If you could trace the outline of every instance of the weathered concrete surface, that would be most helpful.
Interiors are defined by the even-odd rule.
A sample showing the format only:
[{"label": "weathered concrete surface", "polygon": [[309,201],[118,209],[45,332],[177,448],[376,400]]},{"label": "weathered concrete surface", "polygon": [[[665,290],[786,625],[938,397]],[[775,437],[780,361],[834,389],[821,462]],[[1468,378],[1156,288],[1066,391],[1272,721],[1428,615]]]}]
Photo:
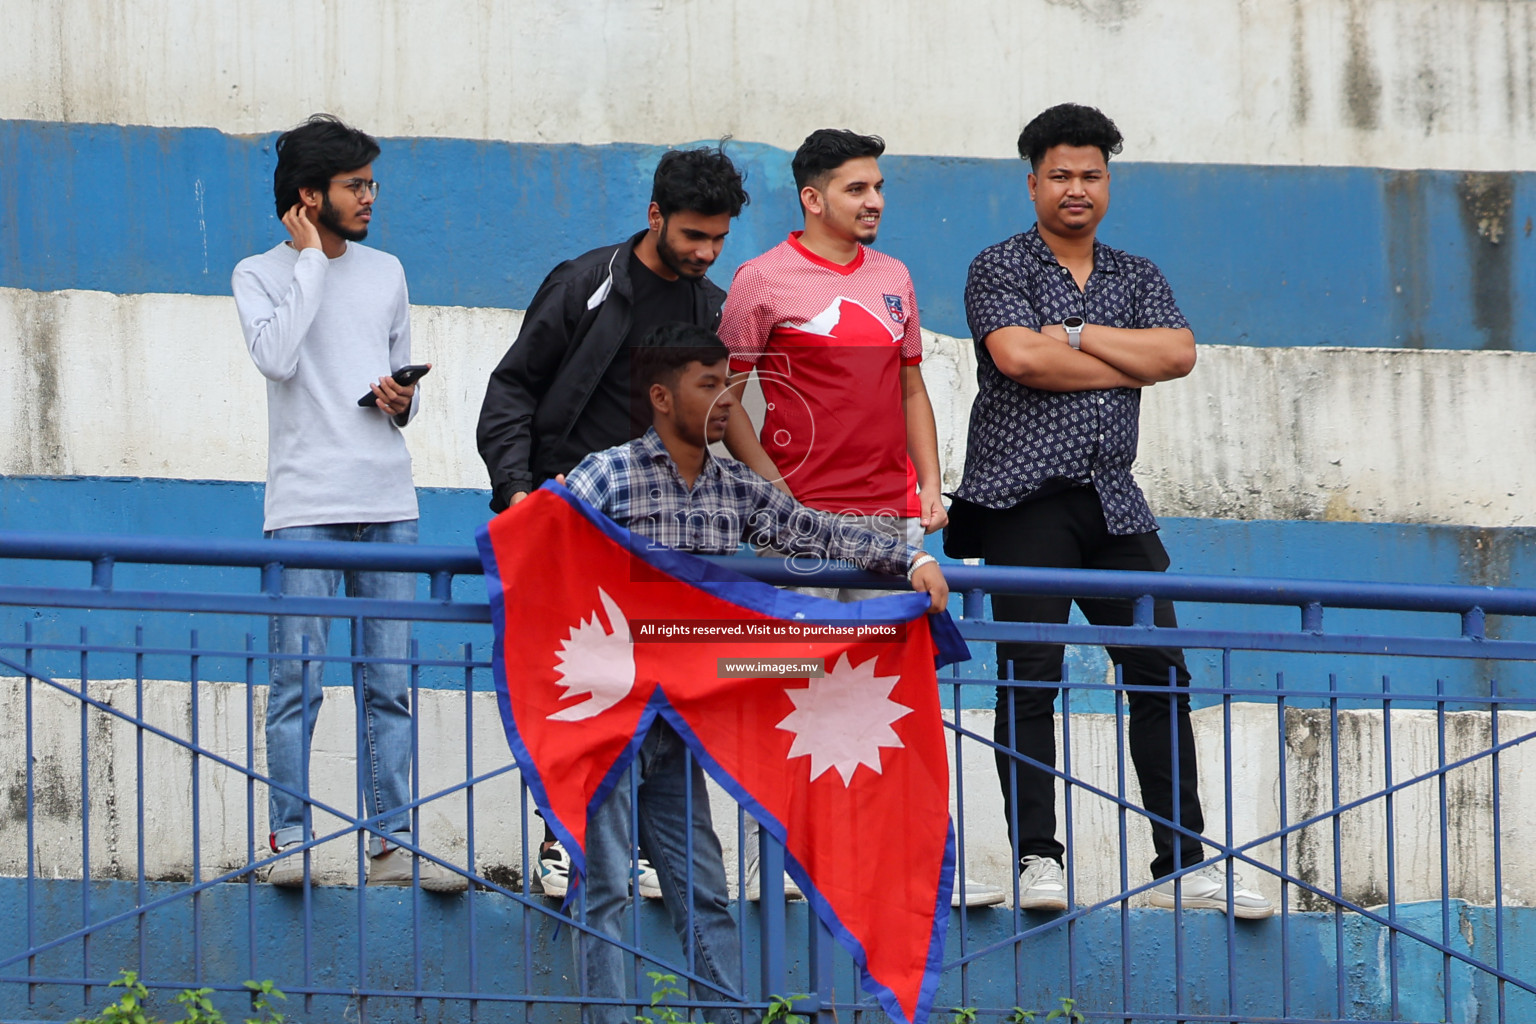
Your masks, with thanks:
[{"label": "weathered concrete surface", "polygon": [[[1506,527],[1536,525],[1527,483],[1536,477],[1536,418],[1517,414],[1536,391],[1536,353],[1298,347],[1203,346],[1192,375],[1145,391],[1138,478],[1159,515],[1256,519],[1362,521]],[[0,431],[21,441],[0,452],[0,473],[259,480],[265,479],[265,383],[249,361],[230,298],[0,289],[0,364],[17,368],[9,402],[0,405]],[[474,446],[474,429],[487,378],[520,327],[522,313],[500,309],[418,306],[413,309],[413,359],[433,362],[421,414],[407,430],[418,486],[485,488],[486,474]],[[924,376],[934,405],[947,488],[959,483],[976,377],[971,341],[927,334]]]},{"label": "weathered concrete surface", "polygon": [[[0,117],[218,128],[255,133],[288,126],[312,110],[331,110],[385,134],[556,142],[673,142],[725,135],[793,148],[810,128],[833,122],[886,133],[895,152],[969,156],[1008,156],[1016,128],[1045,105],[1071,98],[1101,105],[1135,130],[1138,160],[1510,169],[1536,164],[1536,13],[1530,5],[1436,0],[1298,0],[1161,4],[1135,0],[992,0],[963,10],[911,0],[870,7],[845,3],[635,4],[612,0],[575,5],[476,2],[386,3],[344,0],[318,13],[303,3],[230,2],[214,17],[201,5],[69,2],[17,5],[0,45]],[[1073,77],[1040,74],[1054,41],[1066,39],[1080,56]]]},{"label": "weathered concrete surface", "polygon": [[[143,776],[138,773],[137,731],[129,721],[92,709],[82,717],[79,699],[35,683],[32,698],[34,868],[41,877],[80,877],[83,835],[89,833],[92,877],[136,878],[141,797],[146,877],[161,880],[207,878],[248,865],[248,845],[262,857],[267,828],[265,786],[248,787],[245,773],[198,758],[199,810],[193,813],[193,760],[187,748],[145,733]],[[1500,755],[1502,818],[1494,831],[1491,761],[1485,757],[1447,775],[1444,815],[1437,780],[1423,781],[1395,793],[1390,826],[1396,860],[1388,861],[1386,802],[1378,797],[1340,815],[1341,875],[1335,876],[1332,818],[1292,833],[1288,841],[1291,874],[1363,906],[1384,902],[1394,867],[1398,901],[1440,899],[1442,825],[1448,834],[1448,896],[1482,904],[1494,903],[1494,835],[1501,843],[1505,903],[1536,904],[1536,828],[1522,810],[1536,800],[1536,744],[1524,743]],[[1426,710],[1393,712],[1391,773],[1383,759],[1385,725],[1380,711],[1342,711],[1337,729],[1339,792],[1332,788],[1333,729],[1326,711],[1290,710],[1285,719],[1286,807],[1280,808],[1280,733],[1273,706],[1235,704],[1231,713],[1231,838],[1236,846],[1431,772],[1440,764],[1435,716]],[[963,786],[966,813],[951,803],[964,834],[970,876],[1011,889],[1010,854],[990,748],[950,731],[954,791]],[[1079,902],[1111,899],[1119,890],[1120,812],[1115,802],[1078,787],[1072,792],[1073,862]],[[198,742],[210,753],[263,770],[263,687],[201,683]],[[522,797],[518,773],[509,772],[474,787],[477,871],[504,884],[523,876]],[[318,799],[338,808],[357,808],[354,712],[347,688],[328,688],[313,747],[311,778]],[[423,795],[454,786],[468,776],[462,693],[423,689],[419,707]],[[0,875],[25,875],[27,862],[26,733],[18,724],[0,750],[4,824],[0,829]],[[1070,771],[1088,787],[1116,794],[1119,751],[1113,715],[1073,715]],[[1225,836],[1228,768],[1220,707],[1194,713],[1208,835]],[[459,792],[423,805],[423,842],[445,859],[463,865],[467,856],[467,795]],[[473,772],[482,774],[511,764],[492,693],[473,695]],[[191,708],[184,683],[148,682],[143,693],[146,721],[184,740],[191,737]],[[1445,764],[1489,750],[1491,719],[1484,712],[1447,715]],[[316,848],[312,870],[325,883],[356,882],[356,841],[348,837]],[[1126,859],[1132,886],[1144,884],[1152,854],[1148,825],[1128,810]],[[1269,842],[1245,851],[1257,864],[1238,865],[1249,883],[1278,899],[1280,880],[1257,865],[1279,868],[1279,843]],[[738,808],[712,785],[713,812],[729,865],[736,864]],[[138,696],[132,681],[91,682],[90,695],[131,715]],[[0,721],[26,722],[26,686],[10,678],[0,680]],[[1536,712],[1506,712],[1499,715],[1499,736],[1504,743],[1536,730]],[[966,711],[960,726],[975,735],[992,736],[991,712]],[[1289,896],[1298,909],[1324,909],[1323,897],[1293,885]],[[86,800],[80,774],[82,734],[88,747]],[[340,820],[317,812],[316,831],[334,830]],[[1058,791],[1058,814],[1066,837],[1066,794]],[[200,871],[194,872],[192,834],[200,836]],[[1139,799],[1133,774],[1128,771],[1127,799]],[[255,726],[247,742],[247,701]]]}]

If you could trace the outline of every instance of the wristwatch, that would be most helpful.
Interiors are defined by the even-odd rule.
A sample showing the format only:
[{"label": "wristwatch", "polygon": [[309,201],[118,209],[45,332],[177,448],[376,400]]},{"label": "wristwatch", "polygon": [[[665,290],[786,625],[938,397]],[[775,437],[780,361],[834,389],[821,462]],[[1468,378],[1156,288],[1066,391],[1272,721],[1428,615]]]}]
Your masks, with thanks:
[{"label": "wristwatch", "polygon": [[1080,336],[1085,324],[1084,318],[1077,316],[1067,317],[1061,324],[1067,334],[1069,345],[1075,350],[1080,350]]}]

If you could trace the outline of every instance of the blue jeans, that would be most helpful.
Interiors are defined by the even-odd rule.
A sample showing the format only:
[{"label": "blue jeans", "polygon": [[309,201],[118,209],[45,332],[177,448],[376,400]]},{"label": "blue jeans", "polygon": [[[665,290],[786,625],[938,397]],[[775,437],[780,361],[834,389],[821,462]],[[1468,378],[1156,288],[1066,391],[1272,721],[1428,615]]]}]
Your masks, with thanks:
[{"label": "blue jeans", "polygon": [[[367,816],[398,809],[379,820],[369,844],[373,857],[384,851],[384,835],[410,839],[409,785],[412,751],[408,666],[363,661],[354,673],[355,697],[364,710],[358,748]],[[309,754],[316,720],[323,700],[323,662],[284,658],[272,660],[265,728],[268,773],[274,781],[307,795]],[[335,569],[284,569],[283,594],[292,596],[333,597],[344,575],[348,597],[413,600],[417,583],[411,573],[351,571]],[[384,523],[348,523],[293,527],[266,532],[265,537],[282,540],[415,543],[419,526],[415,519]],[[270,621],[269,652],[276,654],[304,654],[322,658],[327,652],[328,617],[274,615]],[[273,848],[311,837],[307,801],[273,788],[268,793]],[[411,623],[406,620],[365,619],[363,626],[361,657],[405,659],[409,653]]]},{"label": "blue jeans", "polygon": [[[736,922],[730,915],[722,848],[713,830],[704,773],[695,759],[689,770],[685,743],[672,727],[658,717],[645,737],[635,760],[603,804],[589,817],[586,840],[586,879],[576,898],[584,891],[586,922],[597,934],[576,933],[585,995],[618,999],[623,994],[627,954],[599,935],[626,940],[634,933],[622,926],[631,875],[631,781],[634,776],[640,851],[654,866],[671,922],[689,956],[690,970],[711,982],[708,990],[694,992],[695,999],[739,998],[742,990],[740,940]],[[582,1015],[586,1024],[617,1024],[634,1020],[635,1010],[614,1005],[587,1005]],[[735,1009],[704,1010],[703,1019],[714,1024],[739,1024],[742,1018]],[[691,833],[692,915],[687,898],[690,866],[688,844]]]}]

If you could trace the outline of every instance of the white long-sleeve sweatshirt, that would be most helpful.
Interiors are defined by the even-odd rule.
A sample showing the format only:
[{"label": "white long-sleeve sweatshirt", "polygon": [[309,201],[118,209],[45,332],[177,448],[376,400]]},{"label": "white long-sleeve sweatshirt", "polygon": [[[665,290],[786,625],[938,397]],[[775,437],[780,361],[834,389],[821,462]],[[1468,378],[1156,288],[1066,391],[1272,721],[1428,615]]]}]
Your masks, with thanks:
[{"label": "white long-sleeve sweatshirt", "polygon": [[[232,288],[245,339],[255,364],[267,379],[269,440],[264,529],[269,530],[308,525],[388,522],[418,518],[409,451],[394,419],[376,407],[358,407],[357,402],[373,382],[410,363],[409,305],[404,270],[395,256],[352,242],[341,256],[330,260],[318,249],[297,250],[285,243],[241,261],[233,271]],[[407,418],[415,416],[421,395],[419,387]]]}]

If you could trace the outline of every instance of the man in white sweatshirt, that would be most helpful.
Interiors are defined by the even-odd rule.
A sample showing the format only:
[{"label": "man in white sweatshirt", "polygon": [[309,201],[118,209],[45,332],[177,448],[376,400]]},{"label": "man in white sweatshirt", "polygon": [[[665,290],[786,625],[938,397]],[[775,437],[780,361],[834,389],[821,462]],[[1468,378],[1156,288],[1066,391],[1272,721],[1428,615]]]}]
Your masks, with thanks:
[{"label": "man in white sweatshirt", "polygon": [[[364,245],[378,188],[371,166],[380,151],[375,139],[327,115],[316,115],[278,138],[274,190],[277,212],[291,239],[240,262],[233,273],[232,290],[251,357],[267,380],[269,443],[264,532],[271,539],[413,543],[417,538],[418,511],[409,453],[400,432],[419,409],[416,387],[399,384],[393,375],[410,362],[409,306],[403,267],[395,257]],[[367,815],[372,818],[368,885],[410,885],[416,876],[425,890],[461,891],[467,879],[396,846],[411,841],[409,780],[412,756],[408,669],[374,660],[407,658],[411,628],[405,620],[368,619],[363,623],[362,663],[354,675],[356,698],[364,706],[358,756]],[[287,856],[273,863],[267,881],[287,887],[304,885],[307,871],[295,849],[312,837],[308,793],[309,750],[322,698],[321,676],[330,620],[314,616],[273,616],[270,628],[270,688],[265,723],[272,849]],[[283,574],[284,595],[333,597],[344,575],[352,597],[412,600],[416,579],[407,573],[288,568]],[[358,397],[371,392],[376,404],[359,406]]]}]

